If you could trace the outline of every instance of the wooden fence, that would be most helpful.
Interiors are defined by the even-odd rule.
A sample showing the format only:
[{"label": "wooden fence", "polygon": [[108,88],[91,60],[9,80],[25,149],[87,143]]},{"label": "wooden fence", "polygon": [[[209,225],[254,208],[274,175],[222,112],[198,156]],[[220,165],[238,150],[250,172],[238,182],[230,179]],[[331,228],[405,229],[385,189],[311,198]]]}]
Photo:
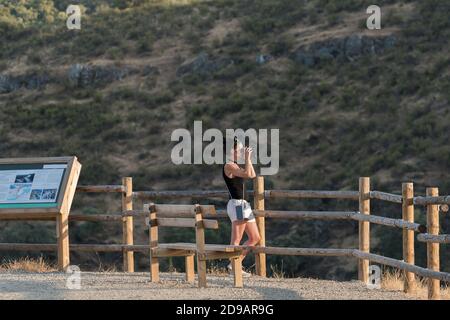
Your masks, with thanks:
[{"label": "wooden fence", "polygon": [[[440,244],[450,244],[450,234],[439,234],[439,213],[448,211],[450,196],[439,196],[437,188],[427,188],[426,197],[414,197],[413,183],[403,183],[401,195],[371,190],[369,177],[359,178],[359,191],[274,190],[265,190],[263,177],[257,177],[254,181],[254,190],[247,192],[253,195],[256,220],[261,237],[261,241],[256,247],[248,248],[256,254],[256,273],[261,276],[266,276],[266,255],[327,256],[344,256],[358,258],[358,279],[367,284],[369,280],[369,261],[397,268],[405,272],[404,289],[406,293],[414,293],[416,289],[416,275],[428,278],[428,299],[440,299],[440,281],[450,283],[450,273],[441,272],[439,257]],[[178,199],[183,198],[201,199],[210,198],[228,198],[228,192],[224,191],[133,191],[131,177],[122,178],[122,185],[79,186],[76,192],[101,193],[117,193],[121,195],[122,203],[122,210],[115,214],[88,215],[82,214],[70,214],[69,221],[122,221],[123,233],[122,244],[71,244],[69,250],[87,252],[123,252],[123,271],[134,272],[134,252],[149,252],[149,245],[134,245],[133,240],[133,218],[147,214],[142,210],[133,210],[133,200],[152,201],[156,198]],[[265,225],[265,218],[274,219],[310,219],[333,220],[353,220],[359,222],[359,248],[336,249],[322,248],[283,248],[266,246]],[[359,203],[359,211],[282,211],[265,209],[265,199],[279,199],[277,198],[306,199],[341,199],[352,200]],[[370,224],[374,224],[403,229],[403,261],[375,254],[370,252]],[[387,218],[371,214],[370,202],[373,199],[402,205],[402,219]],[[43,251],[56,251],[56,244],[18,244],[4,243],[0,245],[0,250]],[[417,240],[427,244],[427,268],[415,266],[414,249],[415,233],[418,233]],[[427,226],[414,222],[414,206],[425,206],[427,215]],[[204,217],[227,218],[226,210],[218,210],[216,214],[206,213]]]}]

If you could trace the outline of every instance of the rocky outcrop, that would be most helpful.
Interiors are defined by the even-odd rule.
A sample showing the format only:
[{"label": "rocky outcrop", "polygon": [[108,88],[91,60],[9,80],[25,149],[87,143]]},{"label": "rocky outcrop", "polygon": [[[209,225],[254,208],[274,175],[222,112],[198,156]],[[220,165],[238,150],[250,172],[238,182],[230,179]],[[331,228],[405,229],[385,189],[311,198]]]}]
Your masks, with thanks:
[{"label": "rocky outcrop", "polygon": [[17,90],[19,87],[17,81],[12,77],[8,75],[0,75],[0,93],[6,93]]},{"label": "rocky outcrop", "polygon": [[102,66],[87,64],[75,64],[70,67],[68,71],[68,78],[70,83],[75,86],[81,88],[92,86],[101,85],[105,85],[109,83],[114,81],[121,80],[133,72],[130,68],[124,67],[125,68],[120,68],[112,66]]},{"label": "rocky outcrop", "polygon": [[223,57],[217,58],[212,57],[206,53],[203,52],[196,57],[192,60],[184,63],[178,67],[176,74],[179,78],[180,77],[190,74],[205,75],[209,75],[214,73],[234,63],[233,59]]},{"label": "rocky outcrop", "polygon": [[347,37],[328,40],[314,43],[308,46],[303,46],[294,51],[290,58],[297,62],[310,67],[324,61],[336,59],[342,59],[347,61],[351,61],[363,55],[381,53],[387,49],[394,47],[397,41],[396,36],[378,37],[373,37],[358,35],[352,35]]},{"label": "rocky outcrop", "polygon": [[[324,61],[337,59],[345,61],[351,61],[361,56],[369,54],[377,54],[395,46],[397,40],[396,36],[378,37],[352,35],[347,37],[331,39],[313,43],[307,46],[301,46],[291,54],[290,58],[298,63],[311,67]],[[136,72],[144,76],[152,76],[159,75],[159,69],[153,66],[147,66],[139,71],[129,67],[104,66],[89,64],[74,64],[67,70],[67,78],[72,85],[79,88],[106,85],[114,81],[120,80]],[[187,61],[178,67],[175,75],[182,77],[189,74],[206,76],[211,75],[235,63],[233,59],[226,57],[214,57],[202,51],[194,60]],[[34,72],[16,76],[5,74],[0,74],[0,94],[12,92],[21,88],[32,89],[42,89],[51,81],[60,83],[65,78],[52,80],[47,73],[39,72]],[[271,55],[257,54],[256,63],[262,65],[274,59]]]},{"label": "rocky outcrop", "polygon": [[21,89],[19,88],[34,89],[40,89],[45,87],[50,81],[50,77],[45,73],[30,73],[28,74],[19,75],[15,76],[6,74],[0,74],[0,94],[12,92]]},{"label": "rocky outcrop", "polygon": [[[106,85],[114,81],[120,80],[136,72],[136,69],[128,67],[103,66],[88,64],[75,64],[70,66],[64,75],[55,75],[51,77],[46,72],[34,72],[21,75],[0,74],[0,94],[12,92],[21,88],[30,89],[43,89],[48,83],[63,83],[68,79],[70,84],[75,87],[82,88],[102,85]],[[155,67],[148,66],[141,71],[144,76],[157,75],[160,71]]]}]

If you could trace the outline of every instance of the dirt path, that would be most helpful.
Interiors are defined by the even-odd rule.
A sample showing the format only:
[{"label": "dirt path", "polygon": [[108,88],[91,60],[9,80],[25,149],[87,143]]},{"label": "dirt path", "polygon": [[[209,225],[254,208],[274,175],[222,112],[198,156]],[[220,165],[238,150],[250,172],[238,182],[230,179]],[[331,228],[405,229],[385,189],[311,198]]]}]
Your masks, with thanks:
[{"label": "dirt path", "polygon": [[263,278],[255,276],[244,279],[244,289],[232,288],[233,279],[229,276],[208,275],[208,288],[198,289],[195,285],[184,282],[184,275],[177,273],[161,273],[161,284],[155,284],[149,283],[149,273],[135,273],[131,274],[117,273],[95,273],[85,272],[81,273],[81,290],[67,289],[66,284],[69,275],[60,273],[33,273],[1,272],[0,277],[0,299],[124,299],[265,299],[412,299],[401,292],[382,290],[371,290],[358,281],[342,282],[302,278],[286,279]]}]

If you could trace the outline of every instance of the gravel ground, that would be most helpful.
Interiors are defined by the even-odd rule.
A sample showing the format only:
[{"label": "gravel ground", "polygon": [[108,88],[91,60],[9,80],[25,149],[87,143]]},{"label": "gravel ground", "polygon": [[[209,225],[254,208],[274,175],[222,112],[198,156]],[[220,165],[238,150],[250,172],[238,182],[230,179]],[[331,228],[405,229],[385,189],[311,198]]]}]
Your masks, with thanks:
[{"label": "gravel ground", "polygon": [[62,273],[36,273],[2,272],[0,276],[0,299],[73,299],[77,300],[84,299],[204,299],[311,299],[396,299],[412,299],[401,292],[393,291],[369,289],[359,281],[342,282],[304,278],[285,279],[265,278],[254,276],[244,279],[244,288],[234,288],[232,276],[207,275],[208,288],[198,289],[196,285],[184,282],[184,274],[176,273],[160,273],[161,283],[154,284],[149,282],[149,273],[105,273],[81,272],[81,289],[68,289],[66,285],[69,275]]}]

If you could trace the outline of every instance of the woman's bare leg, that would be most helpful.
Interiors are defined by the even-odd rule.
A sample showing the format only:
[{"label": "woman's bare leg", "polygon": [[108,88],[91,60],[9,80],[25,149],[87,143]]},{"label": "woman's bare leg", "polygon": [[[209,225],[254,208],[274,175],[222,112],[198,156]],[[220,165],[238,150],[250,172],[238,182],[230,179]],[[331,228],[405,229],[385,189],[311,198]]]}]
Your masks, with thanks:
[{"label": "woman's bare leg", "polygon": [[250,246],[254,246],[254,245],[258,244],[261,238],[259,232],[256,222],[257,221],[254,221],[246,223],[246,226],[245,231],[248,237],[246,244]]},{"label": "woman's bare leg", "polygon": [[[233,222],[232,223],[232,231],[230,244],[233,245],[240,245],[244,232],[246,228],[246,221],[235,221]],[[245,256],[244,254],[242,258],[246,257]]]},{"label": "woman's bare leg", "polygon": [[239,245],[242,239],[246,226],[246,222],[244,221],[235,221],[233,222],[232,223],[232,229],[231,240],[230,244],[233,245]]},{"label": "woman's bare leg", "polygon": [[[253,246],[259,243],[260,239],[260,235],[255,221],[251,221],[253,222],[247,222],[246,224],[245,231],[247,235],[248,239],[244,244],[245,245],[249,246]],[[244,250],[243,255],[244,259],[248,252],[248,250]]]},{"label": "woman's bare leg", "polygon": [[[231,245],[240,245],[243,236],[244,230],[247,235],[248,239],[243,245],[249,246],[253,246],[260,242],[260,238],[259,231],[257,227],[256,222],[249,222],[235,221],[232,225]],[[243,260],[248,253],[248,250],[243,250],[241,257]]]}]

